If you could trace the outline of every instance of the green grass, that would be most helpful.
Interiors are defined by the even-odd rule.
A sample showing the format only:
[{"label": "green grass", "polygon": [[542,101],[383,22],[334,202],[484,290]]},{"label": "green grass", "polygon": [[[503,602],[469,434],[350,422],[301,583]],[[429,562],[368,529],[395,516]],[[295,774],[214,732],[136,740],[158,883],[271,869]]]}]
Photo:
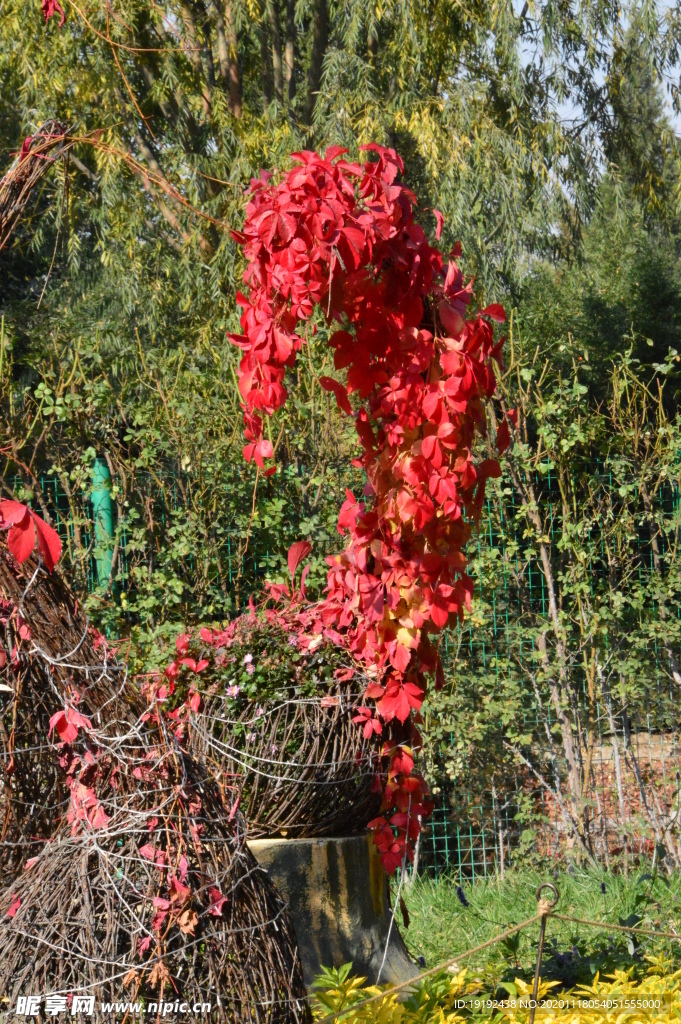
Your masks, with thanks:
[{"label": "green grass", "polygon": [[[413,957],[424,957],[428,967],[435,966],[537,913],[536,888],[540,882],[551,881],[558,887],[560,897],[556,910],[566,915],[619,924],[636,914],[642,927],[681,932],[681,873],[653,878],[643,870],[625,876],[580,872],[543,873],[532,870],[509,870],[504,879],[493,878],[462,886],[469,907],[464,907],[458,898],[456,880],[420,878],[404,894],[411,921],[406,929],[398,913],[399,928]],[[597,971],[604,975],[616,968],[633,968],[636,976],[644,974],[644,955],[666,953],[677,968],[681,966],[681,941],[652,939],[640,936],[632,941],[627,935],[548,919],[542,977],[559,980],[566,987],[590,982]],[[534,973],[540,924],[536,923],[516,937],[461,962],[461,966],[469,964],[488,987],[495,988],[500,982],[518,977],[530,979]]]}]

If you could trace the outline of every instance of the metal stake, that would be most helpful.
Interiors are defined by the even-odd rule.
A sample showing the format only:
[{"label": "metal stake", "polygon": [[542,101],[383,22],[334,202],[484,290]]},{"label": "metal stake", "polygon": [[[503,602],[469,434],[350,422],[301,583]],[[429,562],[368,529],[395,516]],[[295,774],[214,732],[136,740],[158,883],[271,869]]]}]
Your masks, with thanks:
[{"label": "metal stake", "polygon": [[[547,918],[552,909],[557,905],[559,894],[556,886],[551,883],[542,883],[537,888],[536,895],[539,905],[538,909],[541,917],[538,952],[533,987],[529,1019],[528,1024],[534,1024],[536,1005],[542,960]],[[544,889],[550,889],[553,894],[553,901],[543,899],[541,894]]]}]

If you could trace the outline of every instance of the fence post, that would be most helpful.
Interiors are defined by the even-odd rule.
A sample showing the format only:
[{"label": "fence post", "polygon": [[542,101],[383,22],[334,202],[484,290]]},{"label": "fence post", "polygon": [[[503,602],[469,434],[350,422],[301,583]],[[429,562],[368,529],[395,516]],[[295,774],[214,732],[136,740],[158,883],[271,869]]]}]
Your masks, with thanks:
[{"label": "fence post", "polygon": [[111,495],[111,476],[108,465],[105,459],[97,456],[93,468],[93,478],[92,500],[96,553],[97,576],[98,588],[103,589],[108,583],[112,567],[114,543],[113,506]]},{"label": "fence post", "polygon": [[[539,905],[538,910],[541,915],[540,932],[537,959],[530,1006],[530,1012],[528,1024],[534,1024],[536,1006],[545,935],[547,917],[551,910],[556,906],[559,896],[556,886],[551,883],[542,883],[537,887],[536,895]],[[541,894],[544,889],[550,889],[554,897],[553,901],[542,899]]]}]

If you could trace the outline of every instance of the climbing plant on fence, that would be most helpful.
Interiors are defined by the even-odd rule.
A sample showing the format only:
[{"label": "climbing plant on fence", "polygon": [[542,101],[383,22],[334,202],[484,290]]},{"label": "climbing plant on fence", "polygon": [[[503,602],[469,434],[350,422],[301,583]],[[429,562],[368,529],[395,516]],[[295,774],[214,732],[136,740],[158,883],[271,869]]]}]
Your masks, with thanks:
[{"label": "climbing plant on fence", "polygon": [[[569,377],[552,374],[549,366],[512,361],[501,387],[519,411],[519,424],[471,561],[476,599],[470,623],[449,635],[449,687],[428,699],[426,718],[431,772],[440,782],[443,817],[455,817],[464,829],[465,861],[482,860],[480,832],[484,821],[492,857],[504,859],[498,830],[511,828],[515,843],[524,828],[527,842],[543,835],[542,852],[574,847],[574,856],[604,861],[645,851],[678,864],[679,769],[678,722],[681,580],[678,549],[681,437],[679,419],[663,385],[673,361],[646,373],[626,356],[613,365],[606,402],[597,411],[589,407],[578,369]],[[468,829],[476,832],[475,851],[469,854]]]},{"label": "climbing plant on fence", "polygon": [[[435,791],[434,823],[422,854],[469,875],[509,861],[509,844],[530,843],[540,852],[563,850],[568,842],[580,848],[579,825],[591,857],[632,856],[662,840],[671,861],[679,854],[673,819],[680,753],[677,730],[679,625],[679,570],[676,540],[679,510],[678,451],[681,437],[675,412],[657,386],[668,374],[650,372],[625,359],[613,365],[608,403],[596,414],[585,397],[580,375],[540,379],[543,369],[525,359],[516,328],[514,375],[504,377],[503,387],[530,389],[535,413],[524,421],[528,443],[515,441],[507,453],[503,478],[494,482],[485,502],[480,528],[469,544],[470,572],[475,584],[470,622],[447,633],[444,650],[445,688],[424,705],[428,774]],[[179,487],[180,467],[155,468],[155,475],[115,460],[113,485],[121,487],[118,465],[126,474],[126,497],[117,503],[120,597],[95,595],[96,608],[111,609],[114,629],[143,637],[137,655],[154,657],[150,635],[163,621],[159,612],[164,579],[176,579],[183,597],[174,604],[172,589],[164,611],[169,630],[191,619],[195,585],[200,609],[202,579],[192,582],[192,568],[212,542],[199,539],[177,556],[195,518],[183,501],[194,500],[196,466],[187,466]],[[259,489],[249,548],[240,563],[241,529],[229,511],[248,490],[242,480],[223,480],[228,508],[220,510],[219,556],[225,567],[225,597],[214,574],[208,583],[225,602],[213,605],[216,619],[229,615],[268,577],[285,579],[283,544],[307,535],[317,558],[316,580],[323,580],[323,556],[334,548],[334,510],[348,485],[360,496],[363,474],[328,460],[320,476],[319,519],[307,514],[297,489],[283,512],[274,510],[265,488]],[[36,476],[42,499],[74,558],[78,533],[91,588],[98,589],[91,506],[93,458],[66,475],[71,501],[54,473]],[[579,775],[572,796],[559,715],[551,694],[552,668],[566,679],[567,716]],[[565,653],[559,658],[541,549],[548,554]],[[2,481],[21,498],[31,485],[19,470]],[[535,504],[513,484],[512,466],[533,484]],[[527,518],[536,512],[541,518],[541,534]],[[145,517],[151,506],[154,530]],[[176,537],[165,529],[180,524]],[[119,603],[129,593],[127,612]],[[136,592],[141,575],[146,587]]]}]

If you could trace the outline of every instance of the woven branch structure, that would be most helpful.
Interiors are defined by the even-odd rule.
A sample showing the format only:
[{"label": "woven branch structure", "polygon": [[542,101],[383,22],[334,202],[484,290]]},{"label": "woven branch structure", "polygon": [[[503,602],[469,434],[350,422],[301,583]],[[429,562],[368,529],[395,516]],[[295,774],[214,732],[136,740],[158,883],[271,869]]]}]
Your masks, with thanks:
[{"label": "woven branch structure", "polygon": [[54,162],[65,155],[72,144],[65,127],[55,120],[46,121],[34,136],[24,142],[21,152],[0,182],[0,250],[4,247],[29,200],[34,187]]},{"label": "woven branch structure", "polygon": [[152,692],[164,695],[186,714],[183,744],[213,777],[239,788],[240,808],[246,820],[249,838],[285,835],[292,838],[364,835],[368,821],[378,813],[381,797],[375,792],[379,760],[377,746],[367,739],[355,720],[368,681],[342,648],[318,637],[301,639],[286,620],[246,614],[217,632],[203,628],[198,637],[186,633],[177,639],[177,656],[164,673],[149,684]]},{"label": "woven branch structure", "polygon": [[291,692],[261,703],[255,700],[245,701],[235,715],[224,696],[206,695],[199,711],[190,715],[189,749],[217,778],[240,778],[241,806],[251,838],[280,835],[296,838],[319,836],[347,836],[365,833],[368,821],[377,814],[381,798],[375,794],[375,753],[351,718],[361,697],[349,683],[338,683],[316,694]]},{"label": "woven branch structure", "polygon": [[211,1011],[204,1018],[238,1024],[301,1024],[309,1019],[298,952],[286,905],[247,849],[242,821],[237,814],[230,823],[221,796],[186,756],[169,747],[162,753],[158,744],[132,750],[125,738],[118,749],[109,749],[103,759],[107,781],[117,783],[110,796],[97,802],[101,825],[92,827],[87,806],[74,836],[66,823],[16,882],[0,894],[0,990],[14,1006],[17,997],[29,990],[63,997],[95,996],[94,1020],[111,1018],[101,1010],[101,1001],[143,1001],[149,1011],[151,1003],[211,1004]]},{"label": "woven branch structure", "polygon": [[36,560],[18,567],[1,547],[0,574],[5,662],[2,672],[2,805],[6,831],[1,846],[4,888],[0,892],[0,997],[12,1004],[27,991],[83,1008],[89,1021],[87,999],[94,996],[94,1020],[111,1019],[101,1003],[129,999],[150,1008],[154,1003],[211,1004],[203,1018],[245,1024],[304,1024],[310,1018],[297,948],[286,905],[246,847],[246,825],[237,807],[238,788],[216,783],[180,746],[182,728],[156,701],[144,701],[81,614],[76,613],[74,599],[57,574],[46,575]]},{"label": "woven branch structure", "polygon": [[50,732],[50,718],[75,700],[80,713],[96,719],[104,714],[111,727],[117,720],[129,724],[137,719],[141,702],[127,682],[126,672],[110,655],[96,632],[88,628],[87,617],[78,609],[74,596],[58,573],[48,574],[34,555],[19,567],[3,544],[0,548],[0,869],[4,880],[12,876],[55,829],[68,804],[69,792],[54,743],[60,736]]}]

